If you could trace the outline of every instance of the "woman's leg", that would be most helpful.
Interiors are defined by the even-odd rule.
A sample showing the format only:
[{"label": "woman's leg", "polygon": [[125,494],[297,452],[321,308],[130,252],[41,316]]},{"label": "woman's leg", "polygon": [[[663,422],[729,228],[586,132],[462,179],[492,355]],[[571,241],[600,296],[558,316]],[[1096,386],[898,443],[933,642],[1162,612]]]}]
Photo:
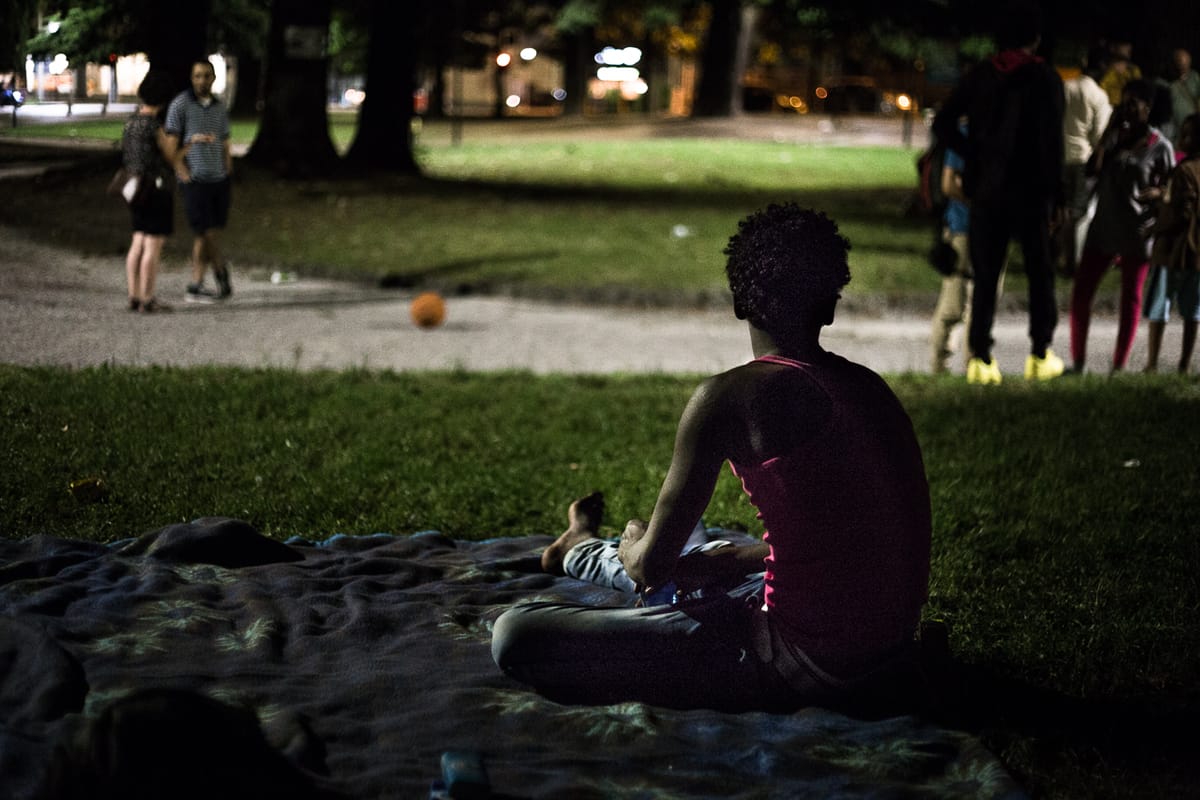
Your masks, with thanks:
[{"label": "woman's leg", "polygon": [[1112,256],[1092,249],[1085,249],[1078,266],[1072,288],[1070,303],[1070,325],[1071,351],[1074,369],[1082,371],[1086,359],[1087,341],[1090,324],[1091,308],[1095,293],[1106,270],[1112,262]]},{"label": "woman's leg", "polygon": [[161,255],[165,240],[165,236],[148,235],[144,236],[144,243],[140,269],[140,296],[143,304],[155,298],[156,281],[160,269]]},{"label": "woman's leg", "polygon": [[127,289],[131,307],[136,310],[134,303],[140,303],[143,298],[140,292],[141,277],[140,272],[144,248],[146,239],[145,234],[139,231],[133,231],[126,259]]},{"label": "woman's leg", "polygon": [[1122,257],[1119,261],[1121,276],[1120,306],[1117,338],[1113,358],[1113,371],[1123,370],[1129,357],[1137,330],[1142,303],[1142,289],[1149,270],[1149,262],[1135,257]]}]

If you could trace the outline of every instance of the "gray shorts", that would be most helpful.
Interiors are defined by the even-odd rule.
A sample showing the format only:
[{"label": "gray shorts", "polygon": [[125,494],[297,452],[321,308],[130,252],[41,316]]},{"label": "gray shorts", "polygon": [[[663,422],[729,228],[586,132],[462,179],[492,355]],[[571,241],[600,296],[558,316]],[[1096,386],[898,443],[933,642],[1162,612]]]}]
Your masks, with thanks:
[{"label": "gray shorts", "polygon": [[1146,320],[1157,322],[1168,322],[1172,305],[1176,307],[1181,319],[1200,322],[1200,273],[1193,271],[1171,270],[1164,266],[1160,265],[1152,268],[1144,290],[1143,305],[1143,315]]}]

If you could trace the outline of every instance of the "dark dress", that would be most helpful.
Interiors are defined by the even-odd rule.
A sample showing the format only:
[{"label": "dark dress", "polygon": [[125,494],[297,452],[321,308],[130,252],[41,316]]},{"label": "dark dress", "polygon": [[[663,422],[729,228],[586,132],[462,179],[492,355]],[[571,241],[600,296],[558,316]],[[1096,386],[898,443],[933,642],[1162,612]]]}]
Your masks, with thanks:
[{"label": "dark dress", "polygon": [[140,176],[142,183],[130,206],[133,231],[154,235],[169,235],[173,232],[174,212],[171,169],[158,146],[156,133],[161,127],[161,122],[156,115],[134,114],[124,125],[122,140],[123,165],[129,174]]}]

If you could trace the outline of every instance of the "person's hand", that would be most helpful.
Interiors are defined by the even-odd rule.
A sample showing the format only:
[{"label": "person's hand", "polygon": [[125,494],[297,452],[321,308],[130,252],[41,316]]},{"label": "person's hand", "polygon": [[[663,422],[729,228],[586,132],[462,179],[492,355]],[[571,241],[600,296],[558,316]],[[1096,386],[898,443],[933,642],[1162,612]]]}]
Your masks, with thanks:
[{"label": "person's hand", "polygon": [[1162,187],[1154,186],[1146,189],[1137,194],[1137,199],[1141,202],[1155,202],[1161,199],[1164,192]]},{"label": "person's hand", "polygon": [[618,552],[623,562],[624,561],[630,548],[637,543],[645,536],[647,525],[646,521],[635,519],[631,519],[627,523],[625,528],[620,538]]},{"label": "person's hand", "polygon": [[628,571],[631,548],[645,536],[647,524],[644,520],[631,519],[627,523],[619,541],[618,557]]}]

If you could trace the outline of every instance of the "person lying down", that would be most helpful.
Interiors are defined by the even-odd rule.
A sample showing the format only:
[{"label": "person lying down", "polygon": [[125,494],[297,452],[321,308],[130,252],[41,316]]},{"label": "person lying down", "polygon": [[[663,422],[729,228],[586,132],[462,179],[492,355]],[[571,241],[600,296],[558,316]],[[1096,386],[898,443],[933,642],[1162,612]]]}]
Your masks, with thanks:
[{"label": "person lying down", "polygon": [[[915,636],[928,587],[931,525],[929,492],[922,457],[909,416],[878,374],[821,348],[820,331],[832,322],[841,290],[849,281],[848,242],[825,214],[789,203],[769,206],[741,220],[725,251],[735,316],[748,324],[753,360],[701,382],[682,413],[670,466],[648,523],[631,519],[618,541],[599,538],[605,504],[599,492],[570,504],[567,530],[542,553],[542,569],[641,594],[643,602],[631,608],[592,607],[568,603],[526,602],[508,609],[496,620],[492,642],[493,659],[504,673],[558,702],[592,704],[639,701],[671,708],[787,712],[812,704],[873,717],[906,710],[921,688]],[[765,524],[761,543],[689,542],[727,461]]]}]

